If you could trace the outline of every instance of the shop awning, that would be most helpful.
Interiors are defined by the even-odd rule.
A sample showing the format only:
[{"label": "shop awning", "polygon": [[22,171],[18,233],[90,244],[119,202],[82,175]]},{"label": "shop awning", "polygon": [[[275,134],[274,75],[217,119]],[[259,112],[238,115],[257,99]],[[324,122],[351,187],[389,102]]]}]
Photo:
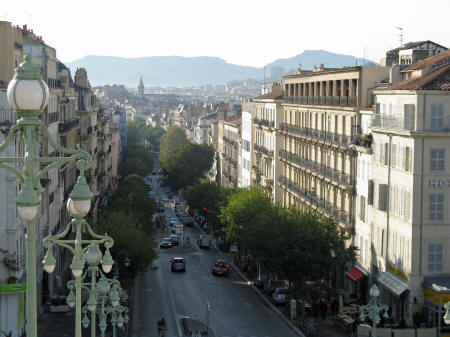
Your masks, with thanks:
[{"label": "shop awning", "polygon": [[365,276],[366,276],[361,270],[356,267],[354,267],[346,271],[346,275],[351,278],[355,282]]},{"label": "shop awning", "polygon": [[387,272],[382,272],[377,279],[378,282],[392,292],[394,295],[399,296],[409,289],[407,285],[399,280],[389,273]]},{"label": "shop awning", "polygon": [[445,304],[450,301],[450,275],[443,275],[439,276],[428,276],[423,279],[422,285],[424,289],[424,299],[438,306],[441,306]]}]

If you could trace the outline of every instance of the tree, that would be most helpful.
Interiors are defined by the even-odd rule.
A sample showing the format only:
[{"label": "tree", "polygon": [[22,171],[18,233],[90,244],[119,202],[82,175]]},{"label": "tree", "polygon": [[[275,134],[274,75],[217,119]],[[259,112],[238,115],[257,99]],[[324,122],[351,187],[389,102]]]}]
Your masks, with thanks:
[{"label": "tree", "polygon": [[171,126],[167,131],[161,138],[160,145],[160,150],[159,161],[164,165],[165,161],[178,149],[184,145],[188,142],[186,134],[184,129],[180,127],[176,126]]},{"label": "tree", "polygon": [[159,152],[160,146],[160,142],[162,137],[165,133],[164,129],[160,127],[149,127],[145,135],[145,138],[147,141],[152,147],[155,152]]},{"label": "tree", "polygon": [[191,143],[187,143],[179,148],[172,154],[167,157],[163,165],[165,171],[168,176],[168,183],[178,190],[198,183],[201,179],[205,178],[207,173],[212,167],[214,156],[214,150],[211,145],[205,144],[200,145]]},{"label": "tree", "polygon": [[137,174],[141,176],[145,176],[150,173],[154,165],[152,154],[146,149],[141,145],[130,145],[125,148],[119,169],[120,174],[125,177],[131,174]]},{"label": "tree", "polygon": [[132,218],[122,210],[118,211],[107,212],[107,214],[100,224],[100,231],[107,233],[114,239],[115,243],[112,249],[112,255],[115,257],[120,250],[126,250],[131,261],[130,265],[121,276],[126,275],[132,277],[136,276],[138,273],[146,271],[157,257],[157,253],[156,249],[157,245],[154,235],[140,228]]}]

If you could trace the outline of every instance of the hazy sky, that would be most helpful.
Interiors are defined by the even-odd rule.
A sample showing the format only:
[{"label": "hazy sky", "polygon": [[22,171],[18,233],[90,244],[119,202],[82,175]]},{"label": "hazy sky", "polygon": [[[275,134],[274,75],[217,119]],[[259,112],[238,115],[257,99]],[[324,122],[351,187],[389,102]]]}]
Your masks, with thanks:
[{"label": "hazy sky", "polygon": [[130,0],[124,1],[108,0],[77,0],[69,2],[64,0],[2,0],[0,8],[0,18],[21,25],[26,23],[51,46],[56,48],[58,58],[63,61],[72,61],[90,54],[129,57],[137,57],[171,55],[190,56],[217,56],[233,64],[256,66],[262,66],[279,58],[289,58],[305,50],[320,49],[362,57],[365,49],[367,58],[377,61],[384,56],[386,50],[400,45],[397,27],[404,27],[404,42],[423,40],[430,40],[448,47],[450,43],[449,15],[450,11],[450,0],[405,0],[401,1],[331,0],[312,1],[298,0],[171,0]]}]

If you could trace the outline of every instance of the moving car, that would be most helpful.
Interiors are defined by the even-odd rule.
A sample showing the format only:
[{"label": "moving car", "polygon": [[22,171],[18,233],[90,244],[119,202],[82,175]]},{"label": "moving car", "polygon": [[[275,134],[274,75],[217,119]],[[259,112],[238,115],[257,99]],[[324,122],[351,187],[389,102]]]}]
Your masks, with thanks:
[{"label": "moving car", "polygon": [[189,227],[193,227],[194,223],[192,218],[187,216],[184,219],[184,224]]},{"label": "moving car", "polygon": [[200,235],[200,236],[197,242],[199,247],[202,248],[211,248],[211,237],[208,235]]},{"label": "moving car", "polygon": [[268,280],[266,276],[263,274],[259,274],[257,278],[254,281],[254,285],[258,288],[263,288],[265,284],[266,284]]},{"label": "moving car", "polygon": [[186,264],[184,258],[180,257],[174,257],[171,261],[171,272],[180,271],[186,272]]},{"label": "moving car", "polygon": [[222,275],[226,276],[228,274],[229,268],[229,267],[226,261],[224,260],[220,260],[220,259],[216,261],[216,263],[212,266],[212,270],[211,271],[213,275]]},{"label": "moving car", "polygon": [[288,299],[290,292],[288,288],[284,287],[277,287],[272,295],[272,300],[275,304],[279,305],[283,305],[287,304]]},{"label": "moving car", "polygon": [[172,245],[172,241],[171,238],[163,238],[160,243],[160,248],[170,248],[174,245]]},{"label": "moving car", "polygon": [[172,242],[173,245],[176,246],[180,244],[180,240],[178,236],[179,235],[174,234],[170,236],[170,238]]},{"label": "moving car", "polygon": [[176,225],[178,222],[179,224],[179,222],[178,218],[172,218],[169,220],[169,224],[172,225]]}]

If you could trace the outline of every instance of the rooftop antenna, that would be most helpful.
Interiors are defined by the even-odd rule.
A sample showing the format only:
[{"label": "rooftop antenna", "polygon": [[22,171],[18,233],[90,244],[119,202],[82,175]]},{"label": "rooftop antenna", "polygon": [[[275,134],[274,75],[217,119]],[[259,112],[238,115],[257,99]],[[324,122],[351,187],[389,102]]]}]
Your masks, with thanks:
[{"label": "rooftop antenna", "polygon": [[400,38],[400,47],[403,47],[403,27],[396,27],[400,32],[400,34],[398,35]]}]

